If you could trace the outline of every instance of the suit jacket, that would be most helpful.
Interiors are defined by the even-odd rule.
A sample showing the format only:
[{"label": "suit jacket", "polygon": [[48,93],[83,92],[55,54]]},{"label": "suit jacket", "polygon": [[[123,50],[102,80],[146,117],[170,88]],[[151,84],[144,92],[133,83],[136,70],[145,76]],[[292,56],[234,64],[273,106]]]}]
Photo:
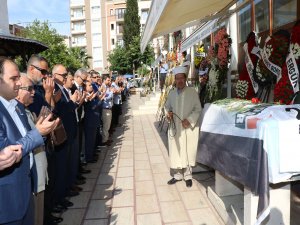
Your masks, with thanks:
[{"label": "suit jacket", "polygon": [[84,126],[86,127],[98,127],[100,124],[100,110],[102,110],[102,103],[97,97],[90,101],[89,101],[85,103]]},{"label": "suit jacket", "polygon": [[[22,219],[26,212],[32,192],[31,180],[30,161],[29,153],[38,146],[43,145],[44,142],[42,137],[36,129],[29,130],[23,138],[10,115],[1,102],[0,103],[0,151],[6,146],[14,144],[22,144],[22,153],[23,157],[21,161],[2,171],[0,171],[0,224]],[[21,120],[25,127],[24,121],[26,114],[24,108],[20,108],[20,112],[19,115]]]},{"label": "suit jacket", "polygon": [[[75,111],[78,106],[77,104],[70,100],[68,92],[63,88],[64,93],[62,93],[62,96],[60,100],[56,103],[55,108],[56,113],[60,118],[61,119],[67,134],[68,141],[72,141],[76,138],[77,134],[77,124]],[[56,86],[58,88],[59,88],[57,84]]]},{"label": "suit jacket", "polygon": [[[83,108],[84,103],[76,109],[77,111],[77,115],[79,119],[79,121],[81,121],[82,115],[84,112],[84,106]],[[71,89],[70,89],[72,94],[75,94],[73,93],[77,90],[79,91],[76,85],[74,83]]]}]

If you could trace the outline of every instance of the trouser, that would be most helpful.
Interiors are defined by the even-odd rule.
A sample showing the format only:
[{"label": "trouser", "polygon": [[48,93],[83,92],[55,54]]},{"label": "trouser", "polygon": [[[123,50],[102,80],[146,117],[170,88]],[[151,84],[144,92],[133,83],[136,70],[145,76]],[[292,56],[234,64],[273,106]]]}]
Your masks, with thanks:
[{"label": "trouser", "polygon": [[43,224],[44,216],[44,191],[42,191],[38,193],[34,196],[34,221],[35,221],[34,225],[41,225]]},{"label": "trouser", "polygon": [[192,179],[192,167],[188,166],[186,167],[188,168],[176,169],[171,169],[171,175],[177,180],[183,180],[181,179],[187,180]]},{"label": "trouser", "polygon": [[68,188],[75,184],[76,178],[78,174],[78,170],[79,166],[78,167],[79,161],[79,152],[78,154],[79,148],[76,141],[77,141],[76,138],[69,140],[68,143],[68,173],[69,177],[68,182]]},{"label": "trouser", "polygon": [[112,126],[117,126],[119,122],[119,117],[121,113],[122,107],[121,109],[122,105],[120,104],[115,104],[114,106],[113,104],[112,111]]},{"label": "trouser", "polygon": [[92,160],[93,160],[94,155],[95,151],[95,143],[97,132],[97,127],[93,127],[85,126],[85,160],[88,162]]},{"label": "trouser", "polygon": [[45,187],[44,202],[44,222],[48,220],[51,216],[51,212],[54,206],[54,186],[56,178],[55,177],[55,157],[54,152],[52,152],[47,154],[47,158],[48,166],[47,170],[48,174],[48,178],[49,178],[48,182]]},{"label": "trouser", "polygon": [[103,128],[102,135],[102,141],[103,143],[107,142],[107,141],[109,137],[109,131],[111,123],[112,117],[112,113],[111,109],[103,109],[102,112],[102,120],[103,126],[102,130]]},{"label": "trouser", "polygon": [[66,141],[64,144],[55,147],[55,178],[54,189],[55,199],[55,203],[59,203],[66,197],[67,185],[68,182],[66,178],[70,174],[67,174],[67,165],[68,159],[67,161],[68,151],[68,146]]}]

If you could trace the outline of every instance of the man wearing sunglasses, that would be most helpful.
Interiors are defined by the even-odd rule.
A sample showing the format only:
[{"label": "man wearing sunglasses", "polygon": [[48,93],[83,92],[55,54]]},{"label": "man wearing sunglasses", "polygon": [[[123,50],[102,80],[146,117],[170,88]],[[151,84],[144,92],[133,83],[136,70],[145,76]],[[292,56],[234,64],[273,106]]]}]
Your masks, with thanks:
[{"label": "man wearing sunglasses", "polygon": [[[39,55],[32,55],[29,60],[27,64],[27,77],[33,82],[35,91],[34,98],[34,102],[28,106],[29,110],[37,115],[39,115],[42,108],[46,106],[50,109],[55,107],[54,94],[54,78],[47,76],[49,69],[48,63],[47,59]],[[50,143],[49,145],[50,140],[48,138],[46,146],[45,144],[46,150],[49,154],[47,154],[49,183],[46,186],[44,204],[45,202],[44,219],[46,224],[58,223],[62,221],[62,218],[53,216],[52,211],[54,204],[53,200],[54,198],[53,193],[55,178],[54,170],[55,164],[55,158],[53,153],[52,155],[53,149]]]},{"label": "man wearing sunglasses", "polygon": [[67,196],[74,196],[79,194],[78,191],[72,190],[71,187],[75,188],[74,187],[78,170],[78,157],[79,155],[78,150],[78,146],[74,144],[76,142],[77,130],[77,123],[75,111],[78,106],[77,102],[79,99],[79,90],[75,91],[71,96],[68,92],[63,86],[67,80],[68,73],[66,68],[63,64],[58,64],[53,66],[52,72],[55,82],[55,89],[59,89],[62,93],[62,97],[56,104],[55,110],[62,121],[67,134],[67,141],[65,144],[55,147],[55,153],[56,157],[55,170],[56,181],[55,186],[55,201],[58,206],[70,207],[74,204],[64,198]]}]

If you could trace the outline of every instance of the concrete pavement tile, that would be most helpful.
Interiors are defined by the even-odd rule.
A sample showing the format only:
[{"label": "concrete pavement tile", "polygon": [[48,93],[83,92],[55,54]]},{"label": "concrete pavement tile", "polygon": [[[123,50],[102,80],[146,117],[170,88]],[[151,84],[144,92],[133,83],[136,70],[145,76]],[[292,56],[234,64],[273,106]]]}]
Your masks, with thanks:
[{"label": "concrete pavement tile", "polygon": [[135,170],[140,170],[140,169],[144,170],[142,169],[146,170],[145,169],[149,170],[151,169],[149,161],[145,161],[145,160],[143,161],[135,161]]},{"label": "concrete pavement tile", "polygon": [[161,163],[165,164],[165,160],[163,156],[161,155],[157,155],[159,156],[150,156],[150,163],[152,164],[156,164]]},{"label": "concrete pavement tile", "polygon": [[69,224],[76,225],[81,225],[82,220],[83,220],[85,209],[68,209],[67,211],[62,214],[63,221],[59,224],[64,225],[71,225]]},{"label": "concrete pavement tile", "polygon": [[110,221],[110,225],[134,225],[134,211],[133,207],[127,207],[125,208],[112,208]]},{"label": "concrete pavement tile", "polygon": [[100,157],[96,163],[89,163],[86,167],[86,169],[94,170],[94,169],[98,170],[101,166],[104,160],[103,157],[101,160]]},{"label": "concrete pavement tile", "polygon": [[128,158],[126,159],[120,159],[118,165],[120,167],[132,167],[133,165],[133,158],[129,159]]},{"label": "concrete pavement tile", "polygon": [[155,190],[154,186],[153,181],[138,181],[140,182],[136,182],[136,195],[140,195],[155,194]]},{"label": "concrete pavement tile", "polygon": [[119,207],[130,206],[134,206],[134,197],[133,190],[122,190],[118,189],[114,191],[113,203],[113,207]]},{"label": "concrete pavement tile", "polygon": [[135,177],[136,181],[141,181],[152,180],[152,175],[151,170],[135,170]]},{"label": "concrete pavement tile", "polygon": [[198,224],[215,225],[224,225],[224,223],[222,223],[217,219],[215,214],[214,214],[210,208],[202,208],[204,209],[200,209],[188,210],[188,212],[193,223],[194,224]]},{"label": "concrete pavement tile", "polygon": [[123,140],[122,143],[122,147],[127,146],[133,146],[133,140],[132,139],[130,140]]},{"label": "concrete pavement tile", "polygon": [[146,145],[145,141],[141,141],[139,142],[134,142],[134,148],[143,148],[141,147],[145,148],[146,146]]},{"label": "concrete pavement tile", "polygon": [[156,173],[166,173],[170,170],[169,169],[166,165],[165,163],[160,163],[156,164],[152,164],[151,166],[152,168],[152,172],[155,174]]},{"label": "concrete pavement tile", "polygon": [[157,186],[164,186],[168,185],[167,182],[173,177],[171,177],[169,172],[167,173],[163,173],[153,174],[156,187]]},{"label": "concrete pavement tile", "polygon": [[[190,222],[180,222],[178,223],[168,223],[164,225],[192,225],[192,223]],[[200,224],[203,225],[205,224]]]},{"label": "concrete pavement tile", "polygon": [[103,163],[103,166],[101,170],[102,173],[117,172],[117,163],[113,164],[109,163],[105,163],[104,165]]},{"label": "concrete pavement tile", "polygon": [[135,153],[134,155],[134,159],[137,160],[147,160],[148,162],[149,159],[147,153]]},{"label": "concrete pavement tile", "polygon": [[117,177],[132,177],[133,175],[133,167],[120,167],[118,168]]},{"label": "concrete pavement tile", "polygon": [[149,156],[162,156],[162,154],[161,150],[156,148],[154,150],[153,148],[151,149],[148,148],[148,145],[147,148]]},{"label": "concrete pavement tile", "polygon": [[121,152],[120,155],[120,159],[133,159],[134,154],[132,153],[134,152]]},{"label": "concrete pavement tile", "polygon": [[98,176],[97,184],[113,184],[114,182],[114,180],[116,173],[111,173],[112,172],[108,173],[100,173],[99,178]]},{"label": "concrete pavement tile", "polygon": [[88,191],[92,191],[96,182],[96,179],[86,179],[86,181],[85,179],[86,183],[82,185],[79,186],[82,188],[83,188],[83,192]]},{"label": "concrete pavement tile", "polygon": [[134,152],[137,153],[147,153],[147,150],[145,146],[141,147],[134,147]]},{"label": "concrete pavement tile", "polygon": [[134,150],[133,145],[129,145],[131,146],[122,146],[121,152],[133,152]]},{"label": "concrete pavement tile", "polygon": [[187,191],[197,191],[198,189],[197,184],[196,186],[196,182],[197,181],[193,180],[193,184],[192,187],[188,188],[187,189],[186,184],[184,180],[180,182],[178,182],[175,184],[180,192]]},{"label": "concrete pavement tile", "polygon": [[158,201],[157,203],[156,195],[139,195],[141,196],[136,196],[136,208],[137,214],[153,213],[158,212],[159,212]]},{"label": "concrete pavement tile", "polygon": [[[190,221],[187,213],[181,201],[172,201],[170,202],[161,202],[160,205],[161,205],[162,217],[164,223],[184,222]],[[201,224],[200,222],[199,224]]]},{"label": "concrete pavement tile", "polygon": [[81,193],[77,196],[72,197],[71,196],[70,201],[74,203],[75,204],[71,207],[69,208],[86,208],[88,204],[89,200],[91,197],[91,192],[79,192]]},{"label": "concrete pavement tile", "polygon": [[187,192],[182,192],[180,193],[182,197],[184,204],[187,209],[196,209],[206,207],[208,207],[208,205],[201,193],[200,191],[191,191]]},{"label": "concrete pavement tile", "polygon": [[85,177],[88,179],[96,179],[97,178],[99,173],[99,169],[92,169],[91,172],[92,173],[84,174],[84,178]]},{"label": "concrete pavement tile", "polygon": [[120,177],[116,178],[115,188],[118,189],[126,190],[127,189],[133,189],[133,185],[134,187],[133,183],[134,181],[133,177]]},{"label": "concrete pavement tile", "polygon": [[94,192],[92,196],[92,199],[108,199],[112,198],[113,192],[113,186],[111,185],[96,185]]},{"label": "concrete pavement tile", "polygon": [[156,214],[151,214],[137,215],[137,225],[162,225],[162,222],[161,217],[159,213],[154,213]]},{"label": "concrete pavement tile", "polygon": [[91,200],[91,201],[88,208],[86,216],[86,219],[93,219],[108,218],[111,206],[111,200]]},{"label": "concrete pavement tile", "polygon": [[84,225],[107,225],[108,221],[108,219],[98,219],[96,220],[85,220],[83,224]]},{"label": "concrete pavement tile", "polygon": [[157,188],[157,190],[158,198],[160,202],[165,201],[176,201],[180,200],[180,197],[177,190],[175,185],[169,185],[165,186],[161,186]]}]

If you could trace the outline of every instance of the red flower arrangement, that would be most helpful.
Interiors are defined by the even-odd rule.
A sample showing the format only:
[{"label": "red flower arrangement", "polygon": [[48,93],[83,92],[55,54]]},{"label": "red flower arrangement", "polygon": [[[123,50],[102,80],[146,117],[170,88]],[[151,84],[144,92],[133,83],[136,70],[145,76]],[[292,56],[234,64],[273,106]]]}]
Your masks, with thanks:
[{"label": "red flower arrangement", "polygon": [[[285,62],[282,68],[282,77],[279,81],[275,86],[274,91],[274,100],[275,102],[279,102],[281,104],[290,104],[294,95],[294,91],[290,80],[288,74],[287,63]],[[300,45],[299,47],[300,41],[300,21],[298,21],[294,26],[292,30],[290,43],[292,52],[294,56],[298,69],[299,71],[300,57]]]},{"label": "red flower arrangement", "polygon": [[257,66],[254,70],[254,77],[256,82],[262,87],[269,86],[276,83],[277,82],[277,78],[273,72],[267,67],[263,59],[265,54],[265,59],[269,61],[272,64],[278,67],[278,68],[282,68],[289,50],[289,44],[290,36],[288,31],[282,30],[280,30],[274,34],[271,38],[267,39],[261,53],[262,57],[259,60]]},{"label": "red flower arrangement", "polygon": [[[236,87],[236,91],[237,97],[250,100],[251,99],[255,96],[255,94],[252,83],[250,77],[251,76],[253,76],[253,73],[251,74],[248,73],[246,62],[244,62],[243,65],[241,72],[239,75],[239,80],[237,83]],[[250,32],[248,36],[246,41],[248,45],[247,47],[248,53],[252,62],[253,66],[255,67],[259,58],[258,57],[258,56],[252,53],[252,49],[258,46],[256,39],[256,36],[254,32]],[[242,91],[240,89],[245,87],[247,85],[247,89]]]}]

